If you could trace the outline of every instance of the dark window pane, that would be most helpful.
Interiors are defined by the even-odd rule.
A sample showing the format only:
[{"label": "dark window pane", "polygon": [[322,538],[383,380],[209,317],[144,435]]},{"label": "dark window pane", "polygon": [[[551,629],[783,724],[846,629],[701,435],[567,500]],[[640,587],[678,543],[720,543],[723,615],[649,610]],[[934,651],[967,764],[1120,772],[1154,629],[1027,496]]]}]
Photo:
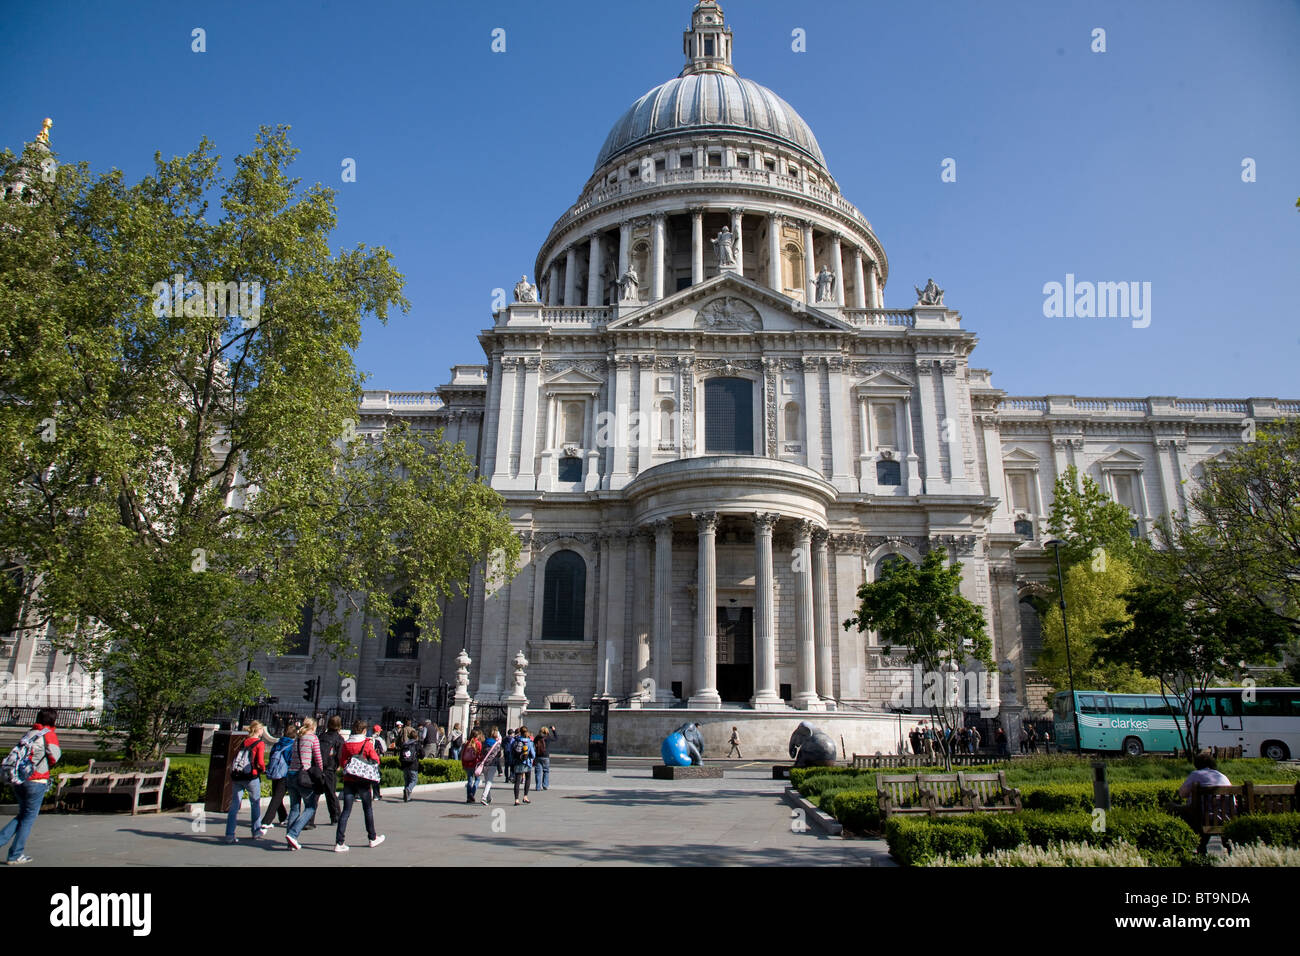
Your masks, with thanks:
[{"label": "dark window pane", "polygon": [[542,640],[571,640],[580,641],[584,639],[585,607],[585,562],[581,556],[570,550],[556,552],[547,562],[544,582]]},{"label": "dark window pane", "polygon": [[1033,525],[1032,521],[1026,520],[1017,520],[1014,524],[1014,532],[1023,537],[1033,539]]},{"label": "dark window pane", "polygon": [[419,611],[418,606],[412,605],[409,600],[409,595],[403,593],[394,598],[394,615],[389,626],[386,645],[386,658],[413,659],[417,657],[419,630],[416,621]]},{"label": "dark window pane", "polygon": [[753,455],[753,382],[740,378],[712,378],[705,382],[705,402],[706,412],[705,435],[706,453]]},{"label": "dark window pane", "polygon": [[310,603],[306,603],[301,609],[299,624],[297,631],[291,635],[285,652],[285,656],[306,656],[310,650],[311,635],[314,613],[314,606]]},{"label": "dark window pane", "polygon": [[577,482],[582,480],[582,459],[573,457],[568,457],[559,459],[558,468],[558,480],[564,482]]},{"label": "dark window pane", "polygon": [[877,464],[877,483],[882,486],[899,486],[901,482],[901,469],[898,461],[880,460]]}]

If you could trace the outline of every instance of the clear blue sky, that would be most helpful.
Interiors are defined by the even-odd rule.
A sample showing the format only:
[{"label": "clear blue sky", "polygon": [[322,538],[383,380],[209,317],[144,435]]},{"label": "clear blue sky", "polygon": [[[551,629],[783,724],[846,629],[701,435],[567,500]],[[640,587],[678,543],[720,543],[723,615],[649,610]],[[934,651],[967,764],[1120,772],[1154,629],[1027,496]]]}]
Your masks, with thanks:
[{"label": "clear blue sky", "polygon": [[[852,2],[800,3],[735,0],[725,4],[739,73],[776,90],[810,122],[843,192],[870,219],[890,258],[886,305],[906,308],[931,274],[980,340],[972,364],[994,370],[994,384],[1016,394],[1300,396],[1300,311],[1296,304],[1300,257],[1300,4],[1273,0],[1082,3]],[[393,252],[413,308],[384,328],[370,321],[357,359],[375,387],[424,390],[445,381],[450,364],[484,361],[476,334],[490,323],[491,291],[528,272],[552,223],[578,196],[610,125],[638,95],[678,73],[692,0],[605,3],[519,0],[504,2],[70,2],[49,0],[10,6],[0,38],[0,143],[16,150],[53,116],[52,142],[63,161],[87,161],[96,172],[120,167],[133,182],[152,169],[152,155],[186,154],[206,134],[226,158],[249,149],[259,124],[291,124],[299,177],[335,186],[340,219],[333,246],[384,245]],[[1081,280],[1151,282],[1152,322],[1143,330],[1122,319],[1044,318],[1042,287],[1069,273]],[[357,183],[339,181],[343,157],[357,159]],[[957,160],[957,183],[939,181],[944,157]],[[207,53],[190,52],[194,27],[207,30]],[[506,29],[506,53],[489,50],[495,27]],[[791,51],[793,29],[806,30],[807,53]],[[1089,50],[1096,27],[1106,29],[1106,53]],[[1257,163],[1257,182],[1241,182],[1244,157]]]}]

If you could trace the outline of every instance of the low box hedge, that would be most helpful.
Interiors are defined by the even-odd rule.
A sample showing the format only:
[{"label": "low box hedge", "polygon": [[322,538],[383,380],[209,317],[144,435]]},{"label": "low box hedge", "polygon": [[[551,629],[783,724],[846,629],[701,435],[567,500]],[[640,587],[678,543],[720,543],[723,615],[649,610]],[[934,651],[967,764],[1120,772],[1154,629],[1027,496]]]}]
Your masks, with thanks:
[{"label": "low box hedge", "polygon": [[855,834],[874,833],[881,831],[882,821],[876,793],[874,789],[867,791],[852,789],[843,789],[829,792],[829,804],[821,803],[821,809],[829,812],[846,830]]},{"label": "low box hedge", "polygon": [[1015,847],[1025,843],[1044,848],[1054,844],[1091,844],[1105,847],[1122,840],[1138,848],[1153,866],[1185,866],[1194,859],[1199,839],[1182,819],[1160,811],[1112,809],[1106,816],[1104,829],[1094,831],[1091,813],[1027,810],[1020,813],[988,813],[948,816],[936,819],[918,816],[893,816],[884,824],[891,852],[903,865],[920,865],[940,855],[956,857]]},{"label": "low box hedge", "polygon": [[[1027,809],[1036,809],[1054,811],[1082,810],[1091,811],[1094,805],[1092,784],[1048,783],[1044,784],[1024,784],[1020,786],[1023,806]],[[1164,805],[1174,800],[1181,781],[1153,780],[1111,783],[1110,790],[1112,808],[1161,810]]]},{"label": "low box hedge", "polygon": [[1239,846],[1258,843],[1278,847],[1300,847],[1300,812],[1274,814],[1250,814],[1237,817],[1225,826],[1222,836],[1224,844]]},{"label": "low box hedge", "polygon": [[206,796],[208,769],[207,765],[194,762],[176,764],[169,767],[164,786],[163,801],[165,806],[175,807],[191,803],[203,802]]}]

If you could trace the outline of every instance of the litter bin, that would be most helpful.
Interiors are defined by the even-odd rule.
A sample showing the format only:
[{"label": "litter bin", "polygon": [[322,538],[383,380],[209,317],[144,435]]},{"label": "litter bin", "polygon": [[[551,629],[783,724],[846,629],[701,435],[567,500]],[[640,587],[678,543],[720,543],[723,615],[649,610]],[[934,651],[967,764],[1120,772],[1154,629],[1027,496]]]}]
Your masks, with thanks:
[{"label": "litter bin", "polygon": [[207,811],[223,813],[229,811],[232,789],[229,777],[229,767],[245,736],[243,732],[219,730],[214,732],[205,800],[205,807]]},{"label": "litter bin", "polygon": [[201,755],[205,750],[212,737],[213,732],[219,729],[217,724],[213,723],[191,725],[187,734],[185,750],[186,755]]}]

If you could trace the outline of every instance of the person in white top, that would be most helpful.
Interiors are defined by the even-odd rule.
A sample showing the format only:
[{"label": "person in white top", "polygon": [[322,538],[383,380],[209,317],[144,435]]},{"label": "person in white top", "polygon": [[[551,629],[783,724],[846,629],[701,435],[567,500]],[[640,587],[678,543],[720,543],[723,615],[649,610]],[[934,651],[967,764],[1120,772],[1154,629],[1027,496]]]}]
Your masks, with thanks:
[{"label": "person in white top", "polygon": [[1178,796],[1187,799],[1189,807],[1193,789],[1198,786],[1208,787],[1221,786],[1232,786],[1229,778],[1218,771],[1216,762],[1213,756],[1207,752],[1197,753],[1194,762],[1195,769],[1189,774],[1177,792]]}]

